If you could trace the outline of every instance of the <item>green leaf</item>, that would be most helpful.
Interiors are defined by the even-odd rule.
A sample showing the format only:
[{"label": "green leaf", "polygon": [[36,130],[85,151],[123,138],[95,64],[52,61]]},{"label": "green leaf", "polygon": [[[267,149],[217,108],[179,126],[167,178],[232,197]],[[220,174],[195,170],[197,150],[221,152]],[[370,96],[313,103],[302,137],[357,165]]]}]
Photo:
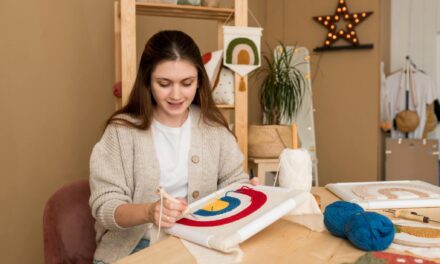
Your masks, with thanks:
[{"label": "green leaf", "polygon": [[257,74],[260,76],[263,74],[263,80],[260,95],[260,101],[262,110],[266,117],[266,123],[271,124],[279,124],[282,116],[284,116],[291,120],[293,119],[300,108],[303,99],[306,86],[305,78],[301,71],[297,67],[300,65],[304,64],[304,62],[297,63],[293,61],[293,57],[296,46],[291,49],[287,49],[283,43],[280,43],[281,51],[274,54],[270,57],[266,55],[263,56],[266,65],[260,68]]}]

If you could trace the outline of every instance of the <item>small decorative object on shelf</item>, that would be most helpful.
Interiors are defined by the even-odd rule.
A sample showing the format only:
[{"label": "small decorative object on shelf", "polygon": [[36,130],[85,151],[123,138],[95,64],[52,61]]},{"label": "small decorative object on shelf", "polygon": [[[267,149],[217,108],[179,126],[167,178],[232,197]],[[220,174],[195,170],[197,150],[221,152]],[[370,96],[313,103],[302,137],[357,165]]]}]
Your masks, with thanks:
[{"label": "small decorative object on shelf", "polygon": [[182,5],[187,5],[200,6],[201,4],[201,0],[178,0],[177,4]]},{"label": "small decorative object on shelf", "polygon": [[202,0],[202,6],[212,7],[215,8],[219,7],[220,3],[220,0]]},{"label": "small decorative object on shelf", "polygon": [[[330,50],[353,49],[369,49],[373,48],[373,44],[365,44],[361,45],[355,29],[355,27],[361,23],[374,12],[369,12],[349,13],[347,5],[345,0],[339,0],[335,13],[332,15],[316,16],[312,18],[323,26],[328,29],[325,40],[322,47],[315,48],[314,51],[326,51]],[[351,44],[350,45],[342,46],[331,46],[341,38]],[[345,29],[337,27],[338,22],[343,20],[346,22]]]}]

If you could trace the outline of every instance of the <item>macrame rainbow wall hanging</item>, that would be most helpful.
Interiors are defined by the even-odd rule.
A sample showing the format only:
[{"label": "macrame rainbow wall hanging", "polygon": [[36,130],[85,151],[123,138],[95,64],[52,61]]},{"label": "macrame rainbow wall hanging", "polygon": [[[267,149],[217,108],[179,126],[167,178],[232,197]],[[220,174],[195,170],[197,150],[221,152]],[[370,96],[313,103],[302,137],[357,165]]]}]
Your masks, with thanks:
[{"label": "macrame rainbow wall hanging", "polygon": [[[261,55],[261,44],[260,46],[262,32],[262,28],[256,27],[243,27],[223,26],[224,34],[224,45],[225,49],[224,60],[224,65],[243,77],[260,66],[261,62],[260,53]],[[246,90],[245,83],[241,77],[240,86],[240,91]]]}]

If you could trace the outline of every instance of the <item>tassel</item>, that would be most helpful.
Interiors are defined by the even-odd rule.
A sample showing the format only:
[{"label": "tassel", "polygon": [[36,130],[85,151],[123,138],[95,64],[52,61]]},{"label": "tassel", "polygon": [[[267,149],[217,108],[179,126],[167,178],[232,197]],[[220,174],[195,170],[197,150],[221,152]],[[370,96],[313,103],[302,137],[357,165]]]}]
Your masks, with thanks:
[{"label": "tassel", "polygon": [[244,80],[243,77],[240,76],[240,80],[239,91],[246,91],[246,85]]}]

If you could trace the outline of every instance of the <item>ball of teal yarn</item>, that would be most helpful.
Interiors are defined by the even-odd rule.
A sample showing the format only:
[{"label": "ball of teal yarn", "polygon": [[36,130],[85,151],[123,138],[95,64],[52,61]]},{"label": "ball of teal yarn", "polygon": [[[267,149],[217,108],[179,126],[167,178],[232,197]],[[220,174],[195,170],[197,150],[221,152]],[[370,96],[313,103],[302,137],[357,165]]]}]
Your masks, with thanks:
[{"label": "ball of teal yarn", "polygon": [[345,226],[344,231],[346,236],[352,244],[361,249],[367,251],[379,251],[387,249],[392,242],[393,241],[395,232],[393,223],[386,217],[380,214],[373,212],[358,212],[350,217]]},{"label": "ball of teal yarn", "polygon": [[327,206],[324,212],[324,223],[326,227],[332,234],[336,236],[345,238],[344,227],[351,216],[356,213],[365,211],[364,209],[357,204],[344,201],[337,201]]}]

